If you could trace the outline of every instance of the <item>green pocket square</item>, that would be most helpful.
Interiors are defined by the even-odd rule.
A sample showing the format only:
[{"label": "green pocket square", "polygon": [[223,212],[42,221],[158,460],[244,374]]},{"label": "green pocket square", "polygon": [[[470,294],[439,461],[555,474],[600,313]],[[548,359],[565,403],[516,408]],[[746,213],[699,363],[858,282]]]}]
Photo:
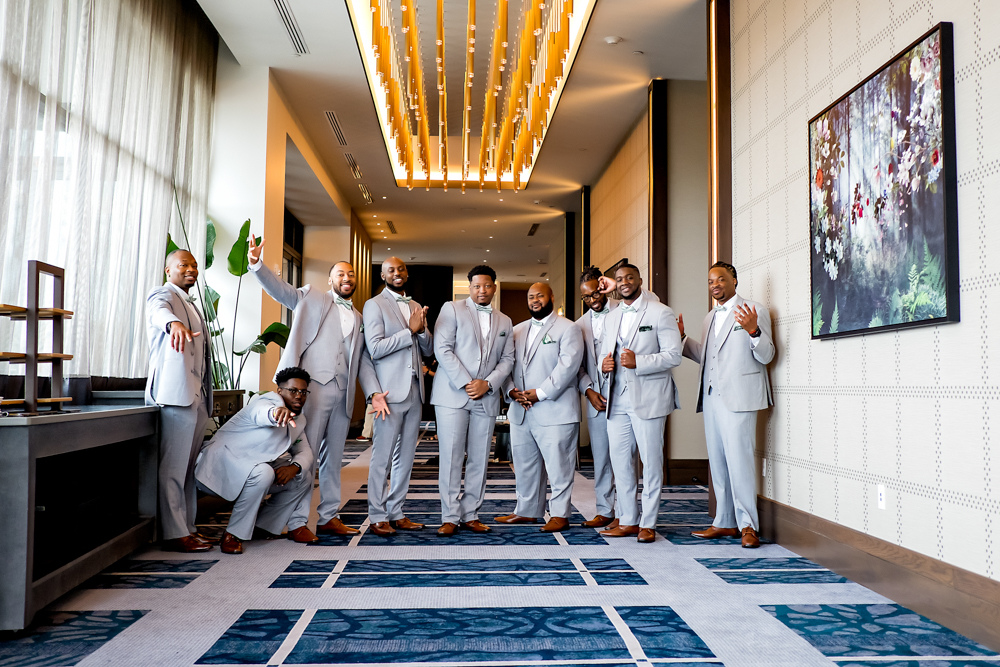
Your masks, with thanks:
[{"label": "green pocket square", "polygon": [[503,331],[499,333],[499,336],[502,337],[506,336],[506,332],[504,331]]},{"label": "green pocket square", "polygon": [[733,329],[733,331],[743,330],[743,328],[740,324],[736,324]]},{"label": "green pocket square", "polygon": [[647,325],[643,326],[640,326],[639,331],[640,332],[650,331],[654,328],[653,327],[652,325]]},{"label": "green pocket square", "polygon": [[549,344],[557,342],[551,338],[548,334],[545,334],[545,335],[542,340],[542,344]]}]

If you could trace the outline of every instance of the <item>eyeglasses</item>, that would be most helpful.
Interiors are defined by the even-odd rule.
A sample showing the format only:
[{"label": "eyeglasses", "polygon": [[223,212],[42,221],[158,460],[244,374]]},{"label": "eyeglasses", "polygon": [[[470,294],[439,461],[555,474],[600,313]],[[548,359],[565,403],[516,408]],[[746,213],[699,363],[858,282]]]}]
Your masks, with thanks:
[{"label": "eyeglasses", "polygon": [[585,295],[581,296],[581,300],[586,303],[594,302],[599,300],[602,295],[598,293],[599,294]]},{"label": "eyeglasses", "polygon": [[308,390],[300,390],[292,388],[279,387],[279,389],[287,392],[295,397],[305,397],[311,392]]}]

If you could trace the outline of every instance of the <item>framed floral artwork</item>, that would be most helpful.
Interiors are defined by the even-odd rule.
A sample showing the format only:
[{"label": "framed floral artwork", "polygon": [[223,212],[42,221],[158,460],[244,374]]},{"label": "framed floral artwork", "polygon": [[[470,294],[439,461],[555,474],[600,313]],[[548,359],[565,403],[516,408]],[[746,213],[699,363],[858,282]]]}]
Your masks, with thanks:
[{"label": "framed floral artwork", "polygon": [[957,189],[955,151],[953,35],[951,23],[941,23],[809,121],[810,179],[811,330],[813,339],[853,335],[959,320]]}]

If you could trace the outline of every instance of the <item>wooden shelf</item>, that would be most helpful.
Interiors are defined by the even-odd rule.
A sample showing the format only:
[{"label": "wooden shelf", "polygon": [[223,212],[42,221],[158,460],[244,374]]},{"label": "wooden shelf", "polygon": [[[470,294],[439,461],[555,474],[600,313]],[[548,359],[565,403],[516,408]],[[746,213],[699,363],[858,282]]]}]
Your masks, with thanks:
[{"label": "wooden shelf", "polygon": [[72,402],[73,399],[69,397],[57,397],[55,398],[38,398],[37,401],[40,404],[58,403],[65,402]]},{"label": "wooden shelf", "polygon": [[0,316],[9,316],[26,313],[26,308],[18,306],[6,304],[0,304]]},{"label": "wooden shelf", "polygon": [[24,363],[26,359],[26,355],[24,353],[6,352],[0,352],[0,361],[5,361],[13,363]]},{"label": "wooden shelf", "polygon": [[[73,359],[73,355],[58,353],[40,353],[38,356],[38,363],[49,363],[55,361],[67,361]],[[6,361],[13,364],[17,364],[26,363],[26,355],[23,353],[12,353],[4,352],[0,354],[0,361]]]},{"label": "wooden shelf", "polygon": [[24,399],[5,399],[0,401],[0,405],[24,405]]},{"label": "wooden shelf", "polygon": [[[63,319],[72,319],[73,311],[63,309],[51,308],[40,308],[38,312],[40,320],[50,320],[60,316]],[[12,320],[27,320],[27,312],[25,308],[20,311],[9,315]]]},{"label": "wooden shelf", "polygon": [[57,353],[39,353],[38,358],[39,362],[50,362],[56,360],[61,360],[65,361],[73,359],[73,355],[69,354]]}]

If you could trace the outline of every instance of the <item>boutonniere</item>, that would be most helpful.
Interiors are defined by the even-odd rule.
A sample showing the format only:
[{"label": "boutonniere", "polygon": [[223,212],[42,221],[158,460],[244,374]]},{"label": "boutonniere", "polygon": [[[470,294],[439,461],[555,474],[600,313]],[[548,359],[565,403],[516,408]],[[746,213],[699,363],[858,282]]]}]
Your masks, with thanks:
[{"label": "boutonniere", "polygon": [[543,344],[548,344],[555,343],[555,342],[547,333],[543,336],[542,343]]},{"label": "boutonniere", "polygon": [[652,325],[643,325],[645,326],[640,326],[639,331],[640,332],[650,331],[653,329]]},{"label": "boutonniere", "polygon": [[293,446],[300,444],[302,440],[300,439],[302,438],[297,438],[292,445]]}]

